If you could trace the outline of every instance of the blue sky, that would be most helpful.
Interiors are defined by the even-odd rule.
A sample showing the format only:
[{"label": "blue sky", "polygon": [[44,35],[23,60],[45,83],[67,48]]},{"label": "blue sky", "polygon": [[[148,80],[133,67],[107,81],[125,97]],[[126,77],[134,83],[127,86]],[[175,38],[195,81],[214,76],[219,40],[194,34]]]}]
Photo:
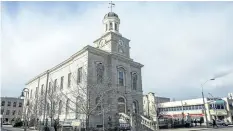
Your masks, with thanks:
[{"label": "blue sky", "polygon": [[[179,99],[201,97],[200,88],[200,84],[211,77],[231,71],[233,66],[233,2],[116,2],[116,7],[112,10],[117,13],[121,20],[120,31],[123,36],[130,39],[131,53],[131,58],[145,65],[142,70],[143,82],[143,93],[154,92],[160,95]],[[109,11],[108,6],[108,2],[3,2],[2,19],[2,64],[2,84],[1,95],[6,96],[18,96],[28,80],[40,73],[52,67],[61,62],[88,44],[93,46],[93,41],[102,35],[103,29],[102,20],[105,14]],[[233,76],[231,72],[230,74],[220,78],[213,82],[208,83],[205,88],[205,92],[209,92],[217,96],[226,96],[228,92],[233,92]]]}]

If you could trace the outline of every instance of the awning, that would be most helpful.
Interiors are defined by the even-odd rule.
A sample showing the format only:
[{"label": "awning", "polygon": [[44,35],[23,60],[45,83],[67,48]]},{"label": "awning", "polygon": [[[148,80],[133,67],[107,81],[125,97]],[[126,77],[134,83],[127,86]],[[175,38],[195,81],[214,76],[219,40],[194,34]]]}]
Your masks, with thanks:
[{"label": "awning", "polygon": [[225,104],[225,101],[223,100],[217,100],[213,103],[218,104]]}]

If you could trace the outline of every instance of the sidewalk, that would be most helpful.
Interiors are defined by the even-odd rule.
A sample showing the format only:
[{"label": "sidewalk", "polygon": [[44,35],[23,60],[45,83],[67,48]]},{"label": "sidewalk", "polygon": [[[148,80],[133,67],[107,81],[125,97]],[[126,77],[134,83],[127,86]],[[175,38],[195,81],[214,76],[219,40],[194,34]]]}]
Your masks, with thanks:
[{"label": "sidewalk", "polygon": [[196,131],[207,130],[210,128],[204,128],[198,127],[200,128],[191,127],[193,128],[182,128],[168,129],[162,129],[160,130],[169,131],[177,131],[175,130],[180,131]]}]

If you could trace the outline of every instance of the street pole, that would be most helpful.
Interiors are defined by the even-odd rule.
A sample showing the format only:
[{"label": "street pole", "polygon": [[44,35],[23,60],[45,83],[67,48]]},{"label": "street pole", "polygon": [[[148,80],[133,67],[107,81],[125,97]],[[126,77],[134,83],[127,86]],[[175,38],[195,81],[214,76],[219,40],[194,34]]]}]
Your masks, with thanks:
[{"label": "street pole", "polygon": [[204,111],[206,123],[207,128],[208,126],[208,122],[206,110],[205,105],[204,94],[202,90],[202,95],[203,103]]},{"label": "street pole", "polygon": [[204,83],[201,85],[202,89],[202,94],[203,104],[205,117],[206,123],[207,128],[208,126],[208,124],[207,113],[205,105],[205,102],[203,88],[204,84],[205,84],[210,80],[216,80],[214,79],[210,79],[208,80]]},{"label": "street pole", "polygon": [[159,101],[159,97],[158,96],[156,100],[155,98],[156,102],[156,106],[155,104],[156,108],[156,130],[159,130],[159,121],[158,117],[159,113],[158,115],[159,112],[158,107],[159,102],[157,101]]},{"label": "street pole", "polygon": [[22,92],[21,97],[24,97],[24,93],[26,93],[26,95],[24,101],[25,102],[26,100],[26,109],[24,111],[24,131],[25,131],[28,129],[26,128],[27,124],[27,118],[26,120],[27,115],[28,105],[29,104],[27,100],[29,89],[28,88],[24,88]]},{"label": "street pole", "polygon": [[102,109],[103,117],[103,131],[105,130],[105,126],[104,125],[105,123],[104,118],[105,120],[104,115],[104,108],[103,97],[102,95],[102,102],[101,100],[102,104],[103,111]]}]

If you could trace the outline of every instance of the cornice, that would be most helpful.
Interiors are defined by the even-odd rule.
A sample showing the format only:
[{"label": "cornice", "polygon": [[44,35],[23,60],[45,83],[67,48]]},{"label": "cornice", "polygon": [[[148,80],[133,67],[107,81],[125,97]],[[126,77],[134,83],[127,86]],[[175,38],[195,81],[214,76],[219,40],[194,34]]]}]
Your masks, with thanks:
[{"label": "cornice", "polygon": [[86,46],[82,49],[76,53],[74,54],[64,61],[48,70],[43,72],[43,73],[40,74],[35,77],[27,82],[25,85],[27,85],[31,83],[33,81],[46,74],[47,73],[49,72],[47,71],[51,72],[57,69],[73,60],[74,58],[83,53],[89,48],[90,48],[88,44],[87,46]]},{"label": "cornice", "polygon": [[81,50],[74,54],[64,61],[48,70],[47,70],[40,74],[35,77],[27,82],[25,85],[27,85],[31,83],[33,81],[44,75],[49,72],[51,72],[59,68],[73,60],[74,58],[82,54],[86,51],[89,51],[93,53],[98,53],[98,54],[103,56],[110,55],[115,58],[128,62],[133,66],[138,67],[143,67],[143,65],[139,63],[133,61],[133,59],[128,58],[119,54],[111,53],[107,52],[97,48],[93,47],[89,45],[86,46],[82,49]]},{"label": "cornice", "polygon": [[111,37],[111,39],[114,35],[120,37],[121,37],[125,39],[129,42],[130,42],[130,40],[126,38],[121,35],[114,32],[108,32],[106,33],[99,38],[94,41],[93,43],[94,43],[103,38],[104,37],[108,36],[110,33]]}]

